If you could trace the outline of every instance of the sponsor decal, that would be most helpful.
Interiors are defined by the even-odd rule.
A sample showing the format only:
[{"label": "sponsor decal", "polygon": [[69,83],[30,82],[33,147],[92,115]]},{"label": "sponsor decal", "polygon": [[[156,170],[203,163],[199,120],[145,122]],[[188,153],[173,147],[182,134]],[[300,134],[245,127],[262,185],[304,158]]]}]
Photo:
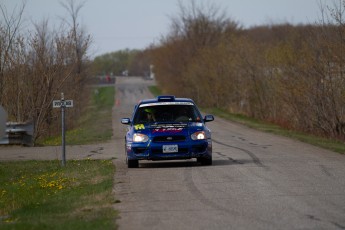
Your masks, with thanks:
[{"label": "sponsor decal", "polygon": [[154,129],[158,129],[171,128],[185,128],[189,125],[185,124],[152,124],[150,127]]},{"label": "sponsor decal", "polygon": [[134,129],[136,130],[140,130],[145,129],[145,128],[144,124],[136,124],[138,125],[134,125]]},{"label": "sponsor decal", "polygon": [[182,132],[183,128],[156,128],[152,130],[152,133],[170,133],[174,134],[177,133]]},{"label": "sponsor decal", "polygon": [[198,127],[202,127],[203,125],[203,123],[194,123],[194,126]]}]

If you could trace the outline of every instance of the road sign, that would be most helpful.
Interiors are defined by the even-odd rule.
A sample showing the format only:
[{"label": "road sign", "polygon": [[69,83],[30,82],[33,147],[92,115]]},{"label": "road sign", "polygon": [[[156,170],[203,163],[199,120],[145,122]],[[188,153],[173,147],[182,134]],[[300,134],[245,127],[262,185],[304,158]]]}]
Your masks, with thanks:
[{"label": "road sign", "polygon": [[54,100],[53,103],[53,108],[61,108],[64,104],[64,107],[68,108],[73,107],[73,100],[63,100],[65,101],[58,100]]},{"label": "road sign", "polygon": [[66,152],[65,145],[65,108],[68,108],[73,107],[73,100],[65,100],[64,97],[64,93],[61,93],[61,100],[53,100],[53,108],[61,108],[61,120],[62,126],[61,124],[62,132],[62,162],[62,166],[65,166],[66,164],[66,155],[65,150]]}]

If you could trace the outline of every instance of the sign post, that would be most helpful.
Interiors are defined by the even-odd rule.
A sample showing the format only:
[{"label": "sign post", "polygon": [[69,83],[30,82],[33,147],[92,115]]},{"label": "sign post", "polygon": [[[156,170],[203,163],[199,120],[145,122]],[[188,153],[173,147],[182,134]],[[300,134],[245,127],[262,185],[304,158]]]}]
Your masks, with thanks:
[{"label": "sign post", "polygon": [[66,164],[65,146],[65,106],[64,93],[61,93],[61,111],[62,133],[62,166],[65,166]]},{"label": "sign post", "polygon": [[61,100],[54,100],[53,103],[53,108],[61,108],[61,112],[62,134],[62,162],[61,160],[62,166],[64,166],[66,165],[66,157],[65,138],[65,108],[68,108],[73,107],[73,100],[65,100],[64,97],[64,93],[61,93]]}]

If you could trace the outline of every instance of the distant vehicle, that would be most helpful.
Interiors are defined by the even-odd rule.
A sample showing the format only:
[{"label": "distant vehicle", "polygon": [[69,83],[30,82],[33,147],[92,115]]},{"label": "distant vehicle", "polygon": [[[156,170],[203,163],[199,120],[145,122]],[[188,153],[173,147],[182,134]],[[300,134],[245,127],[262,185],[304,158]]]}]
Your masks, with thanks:
[{"label": "distant vehicle", "polygon": [[128,70],[124,70],[122,73],[123,76],[128,76],[129,72]]},{"label": "distant vehicle", "polygon": [[213,115],[206,115],[203,119],[194,101],[187,98],[175,98],[175,96],[167,95],[169,96],[159,96],[154,99],[142,100],[135,106],[132,118],[122,118],[121,123],[130,126],[125,137],[125,150],[128,168],[134,168],[139,167],[139,160],[168,160],[189,159],[196,158],[198,162],[204,165],[212,165],[212,147],[211,132],[204,123],[215,120]]}]

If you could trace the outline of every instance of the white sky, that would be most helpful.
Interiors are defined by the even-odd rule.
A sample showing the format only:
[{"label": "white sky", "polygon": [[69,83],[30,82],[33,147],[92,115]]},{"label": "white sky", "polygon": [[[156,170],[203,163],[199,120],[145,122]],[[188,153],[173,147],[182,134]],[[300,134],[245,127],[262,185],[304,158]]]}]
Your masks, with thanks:
[{"label": "white sky", "polygon": [[[81,10],[79,19],[83,27],[93,38],[93,42],[90,55],[94,56],[127,48],[132,49],[143,49],[153,43],[157,43],[162,35],[166,35],[169,29],[170,21],[170,16],[176,15],[179,11],[178,4],[178,0],[90,0],[82,1],[78,0],[78,2],[85,2],[84,6]],[[245,27],[249,27],[257,25],[288,22],[293,24],[308,23],[315,23],[320,17],[319,0],[195,0],[196,3],[215,4],[225,10],[228,17],[236,21],[241,25]],[[36,23],[40,22],[44,19],[48,19],[51,27],[57,27],[61,22],[61,17],[68,17],[66,10],[61,6],[60,2],[66,0],[26,0],[27,2],[24,14],[25,22],[23,28],[28,28],[32,21]],[[6,7],[8,13],[12,13],[14,8],[21,6],[22,0],[0,0],[0,4]],[[335,0],[321,0],[326,4],[330,4]],[[189,0],[180,0],[184,5],[188,5]]]}]

